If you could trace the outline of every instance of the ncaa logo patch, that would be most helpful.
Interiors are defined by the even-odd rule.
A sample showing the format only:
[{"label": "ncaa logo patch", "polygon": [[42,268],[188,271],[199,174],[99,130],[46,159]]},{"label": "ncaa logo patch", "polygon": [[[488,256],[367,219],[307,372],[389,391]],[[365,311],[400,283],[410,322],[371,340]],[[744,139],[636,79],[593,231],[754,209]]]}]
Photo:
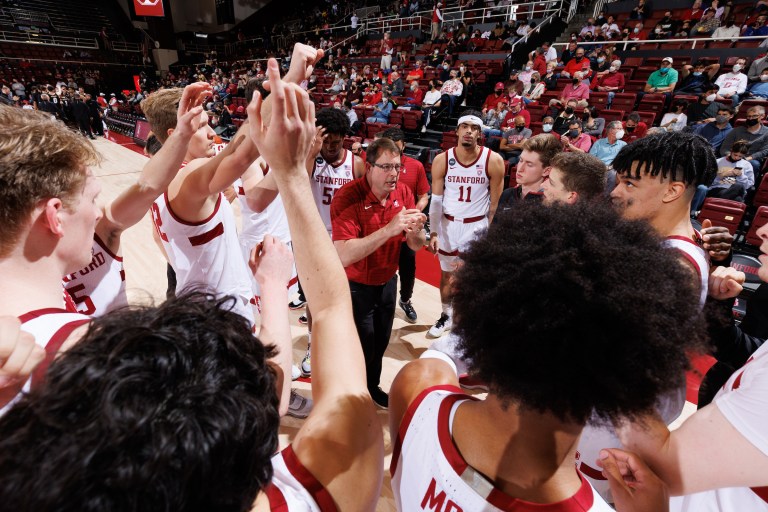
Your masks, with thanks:
[{"label": "ncaa logo patch", "polygon": [[316,160],[316,164],[319,165],[323,164],[324,161],[322,157],[317,157]]},{"label": "ncaa logo patch", "polygon": [[450,159],[449,159],[448,163],[450,164],[448,165],[454,166],[456,164],[456,160],[452,158]]}]

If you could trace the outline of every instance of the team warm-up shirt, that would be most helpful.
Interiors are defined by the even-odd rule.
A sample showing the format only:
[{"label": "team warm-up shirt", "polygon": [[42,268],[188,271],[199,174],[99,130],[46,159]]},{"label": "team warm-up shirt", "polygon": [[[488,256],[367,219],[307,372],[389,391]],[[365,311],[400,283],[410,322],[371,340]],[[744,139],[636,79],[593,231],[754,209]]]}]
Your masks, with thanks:
[{"label": "team warm-up shirt", "polygon": [[408,187],[412,192],[414,199],[429,192],[430,188],[424,167],[420,161],[402,154],[401,162],[404,166],[399,174],[398,181]]},{"label": "team warm-up shirt", "polygon": [[488,172],[488,165],[491,153],[490,149],[483,147],[478,157],[475,161],[464,164],[457,159],[454,148],[446,150],[446,171],[444,180],[443,207],[444,213],[458,219],[464,219],[487,216],[490,209],[490,180]]},{"label": "team warm-up shirt", "polygon": [[331,496],[318,480],[303,466],[296,456],[290,444],[289,446],[271,458],[274,472],[271,484],[265,489],[270,505],[270,510],[274,512],[336,512],[337,508]]},{"label": "team warm-up shirt", "polygon": [[111,252],[100,238],[94,234],[91,263],[82,269],[64,277],[65,288],[76,305],[78,312],[93,317],[97,317],[128,304],[123,263],[123,258]]},{"label": "team warm-up shirt", "polygon": [[328,162],[323,159],[320,155],[316,158],[313,171],[310,180],[312,192],[319,212],[329,234],[332,232],[331,213],[331,203],[336,192],[344,185],[350,182],[354,179],[354,170],[353,166],[354,156],[351,152],[345,149],[343,158],[339,166],[334,167]]},{"label": "team warm-up shirt", "polygon": [[582,485],[576,494],[564,501],[548,505],[526,502],[505,494],[494,487],[492,483],[466,463],[452,440],[452,423],[456,409],[463,401],[473,399],[454,386],[437,386],[423,391],[410,405],[401,423],[393,450],[391,467],[392,487],[397,508],[401,511],[470,512],[481,511],[552,512],[609,512],[613,511],[580,474]]},{"label": "team warm-up shirt", "polygon": [[[768,456],[768,344],[764,344],[754,353],[743,367],[734,373],[715,397],[713,403],[731,425],[765,456]],[[726,488],[703,492],[681,497],[672,498],[669,510],[684,512],[761,512],[768,511],[768,486],[757,488]],[[763,476],[768,483],[768,475]]]}]

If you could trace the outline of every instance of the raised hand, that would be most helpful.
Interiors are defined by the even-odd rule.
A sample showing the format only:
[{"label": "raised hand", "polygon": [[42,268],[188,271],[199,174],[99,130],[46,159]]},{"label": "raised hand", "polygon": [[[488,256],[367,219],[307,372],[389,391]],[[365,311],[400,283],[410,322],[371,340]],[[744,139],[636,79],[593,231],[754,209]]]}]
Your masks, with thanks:
[{"label": "raised hand", "polygon": [[665,484],[638,456],[633,453],[618,449],[605,449],[600,452],[600,458],[597,462],[603,469],[603,475],[608,480],[616,508],[619,512],[665,512],[669,510],[669,493]]},{"label": "raised hand", "polygon": [[293,270],[293,255],[290,249],[286,245],[276,238],[267,234],[261,243],[256,246],[252,251],[249,261],[249,266],[259,284],[262,285],[271,279],[272,280],[287,285],[292,276]]},{"label": "raised hand", "polygon": [[203,111],[202,105],[204,101],[212,92],[210,84],[203,82],[198,82],[185,87],[180,100],[177,112],[177,124],[174,132],[183,138],[190,138],[197,130],[200,126],[201,121],[200,117]]},{"label": "raised hand", "polygon": [[[290,67],[284,78],[286,82],[297,84],[310,77],[316,63],[323,58],[325,52],[321,49],[316,49],[310,46],[298,43],[294,47],[291,59]],[[272,91],[271,87],[269,90]]]},{"label": "raised hand", "polygon": [[702,223],[701,233],[703,242],[703,249],[707,251],[712,259],[716,261],[722,261],[726,259],[730,253],[734,238],[730,233],[727,228],[719,226],[713,226],[709,219],[705,219]]}]

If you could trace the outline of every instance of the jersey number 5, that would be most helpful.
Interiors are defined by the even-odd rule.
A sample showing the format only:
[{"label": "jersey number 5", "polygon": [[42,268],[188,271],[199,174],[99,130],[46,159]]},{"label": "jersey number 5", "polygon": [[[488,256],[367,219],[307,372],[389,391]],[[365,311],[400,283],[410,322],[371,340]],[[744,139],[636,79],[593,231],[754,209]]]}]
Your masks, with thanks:
[{"label": "jersey number 5", "polygon": [[329,187],[324,187],[323,190],[323,199],[322,204],[325,205],[330,205],[332,201],[333,197],[333,188]]},{"label": "jersey number 5", "polygon": [[67,291],[76,305],[79,312],[85,315],[91,315],[97,310],[89,295],[78,296],[77,293],[85,290],[85,284],[80,284],[75,286],[67,288]]},{"label": "jersey number 5", "polygon": [[466,199],[464,196],[465,187],[463,186],[459,186],[459,194],[458,201],[461,202],[471,202],[471,187],[466,187]]}]

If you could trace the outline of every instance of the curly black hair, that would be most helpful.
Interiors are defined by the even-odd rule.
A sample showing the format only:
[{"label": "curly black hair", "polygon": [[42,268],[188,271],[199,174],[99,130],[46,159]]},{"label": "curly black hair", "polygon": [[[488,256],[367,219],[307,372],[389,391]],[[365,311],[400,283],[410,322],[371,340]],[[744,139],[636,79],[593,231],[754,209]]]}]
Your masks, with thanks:
[{"label": "curly black hair", "polygon": [[276,351],[254,337],[247,321],[229,310],[232,298],[218,299],[192,292],[156,307],[129,308],[94,320],[82,340],[50,366],[45,383],[27,395],[0,420],[0,499],[5,510],[110,511],[249,511],[259,491],[270,482],[273,472],[270,458],[278,448],[279,414],[275,372],[266,362]]},{"label": "curly black hair", "polygon": [[349,130],[350,126],[349,118],[347,116],[341,109],[329,108],[323,108],[316,113],[316,127],[324,127],[327,134],[333,134],[341,136],[345,136]]},{"label": "curly black hair", "polygon": [[553,414],[563,420],[585,423],[594,411],[598,422],[634,416],[651,408],[660,394],[678,387],[689,362],[685,352],[702,349],[704,338],[697,293],[687,271],[673,251],[664,248],[646,223],[622,220],[610,206],[595,202],[548,206],[518,201],[511,212],[492,225],[485,236],[474,242],[463,256],[464,264],[456,274],[454,302],[454,329],[462,340],[460,347],[474,374],[505,402],[518,404],[522,407]]},{"label": "curly black hair", "polygon": [[[709,142],[700,136],[689,133],[677,132],[666,132],[646,136],[623,147],[611,164],[619,175],[627,175],[639,179],[643,173],[655,177],[661,174],[663,179],[683,182],[689,187],[711,184],[717,172],[716,158]],[[637,165],[632,169],[633,163]]]}]

